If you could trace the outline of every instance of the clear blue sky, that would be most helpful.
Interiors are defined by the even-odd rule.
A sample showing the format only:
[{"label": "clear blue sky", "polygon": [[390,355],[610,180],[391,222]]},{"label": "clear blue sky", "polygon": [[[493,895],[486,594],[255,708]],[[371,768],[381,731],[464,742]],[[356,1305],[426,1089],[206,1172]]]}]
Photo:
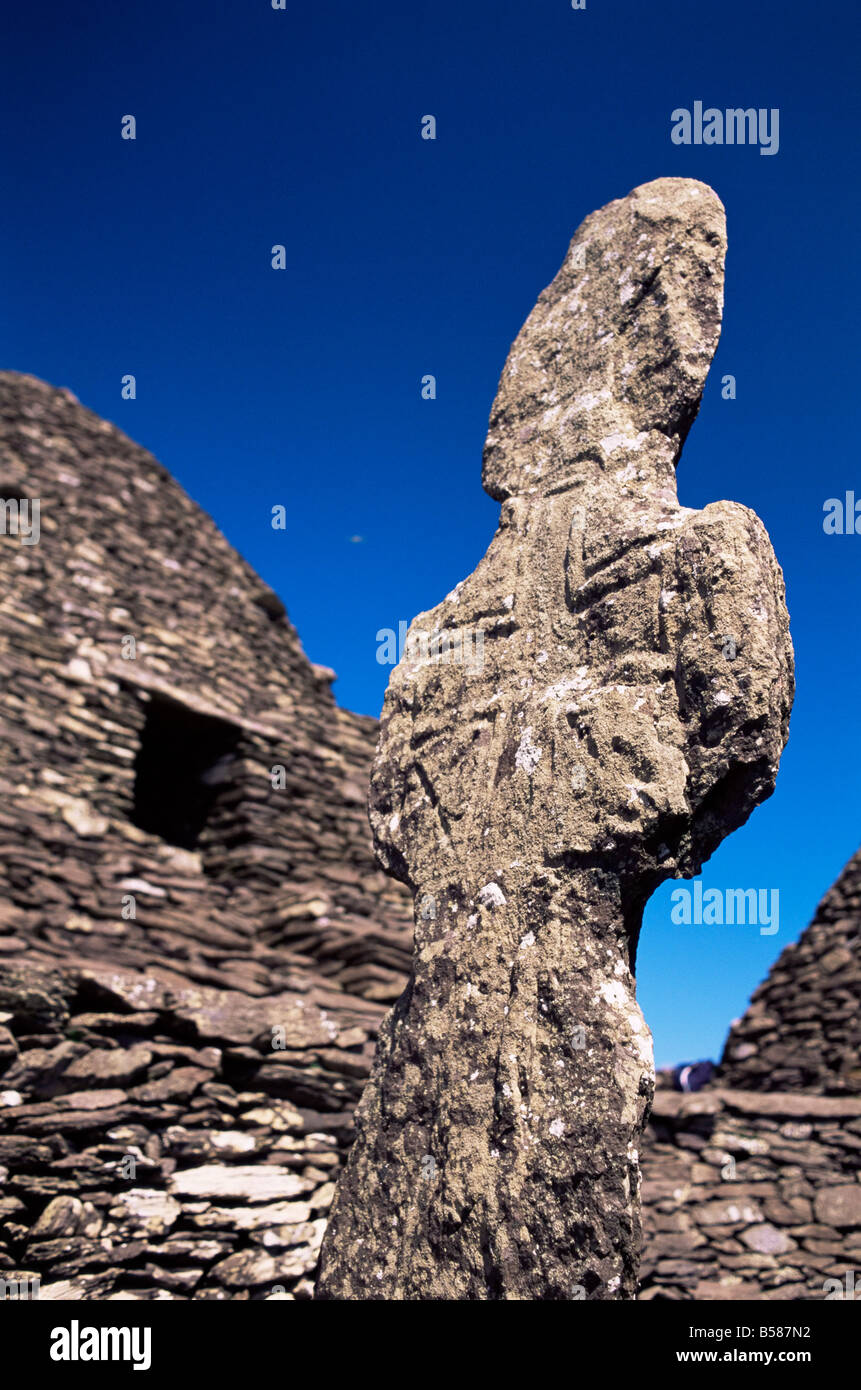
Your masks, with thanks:
[{"label": "clear blue sky", "polygon": [[[705,886],[779,888],[781,921],[776,937],[749,927],[674,927],[666,884],[648,906],[640,954],[640,998],[655,1035],[658,1065],[718,1053],[728,1024],[861,840],[858,613],[861,536],[824,536],[823,500],[861,487],[858,441],[858,3],[738,0],[705,6],[688,0],[589,0],[583,12],[563,0],[436,0],[430,4],[289,1],[284,13],[265,0],[90,0],[85,7],[49,2],[7,7],[0,64],[2,364],[65,386],[159,456],[284,599],[310,657],[338,670],[337,699],[347,707],[378,714],[389,670],[376,662],[376,632],[435,604],[481,557],[499,509],[480,489],[480,460],[488,412],[508,347],[585,214],[657,175],[691,175],[713,184],[728,210],[729,248],[724,336],[679,472],[681,501],[694,507],[722,497],[747,503],[763,518],[785,571],[800,685],[777,793],[705,866]],[[672,145],[670,111],[696,102],[780,109],[780,152],[770,158],[751,148]],[[737,400],[722,401],[718,381],[726,371],[737,375]],[[120,400],[122,374],[136,374],[137,400]],[[287,271],[270,269],[272,244],[287,246]],[[437,376],[437,400],[420,399],[422,374]],[[421,116],[437,117],[437,141],[420,139]],[[137,141],[119,138],[123,115],[137,117]],[[287,532],[271,530],[270,510],[287,506]]]}]

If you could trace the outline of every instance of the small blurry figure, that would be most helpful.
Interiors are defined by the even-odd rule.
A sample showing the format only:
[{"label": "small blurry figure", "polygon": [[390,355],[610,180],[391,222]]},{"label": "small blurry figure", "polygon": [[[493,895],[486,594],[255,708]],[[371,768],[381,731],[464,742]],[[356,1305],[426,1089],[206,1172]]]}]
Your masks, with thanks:
[{"label": "small blurry figure", "polygon": [[710,1061],[698,1061],[700,1062],[682,1064],[675,1068],[672,1073],[674,1089],[684,1092],[695,1092],[703,1088],[712,1078],[715,1072],[715,1065]]}]

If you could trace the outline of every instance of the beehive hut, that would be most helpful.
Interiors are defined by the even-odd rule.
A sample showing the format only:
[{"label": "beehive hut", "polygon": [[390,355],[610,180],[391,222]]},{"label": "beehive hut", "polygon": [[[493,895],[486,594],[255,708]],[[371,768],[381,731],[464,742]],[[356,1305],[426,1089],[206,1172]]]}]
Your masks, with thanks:
[{"label": "beehive hut", "polygon": [[338,709],[331,694],[331,672],[311,666],[281,603],[156,460],[64,392],[22,375],[0,374],[0,497],[39,500],[39,539],[31,544],[10,525],[0,539],[0,1160],[0,1266],[23,1268],[60,1296],[107,1297],[114,1289],[221,1297],[308,1284],[340,1154],[349,1140],[352,1109],[368,1070],[378,1019],[406,982],[412,927],[412,902],[375,864],[366,817],[366,785],[377,723]]}]

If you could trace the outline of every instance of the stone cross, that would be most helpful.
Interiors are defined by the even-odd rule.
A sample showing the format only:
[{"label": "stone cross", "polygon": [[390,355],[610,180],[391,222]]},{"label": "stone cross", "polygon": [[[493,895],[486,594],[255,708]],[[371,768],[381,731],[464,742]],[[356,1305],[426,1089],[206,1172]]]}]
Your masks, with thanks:
[{"label": "stone cross", "polygon": [[709,186],[668,177],[645,185],[587,217],[510,350],[493,408],[484,456],[483,485],[502,504],[499,527],[483,560],[436,609],[417,618],[387,691],[369,811],[380,862],[416,894],[413,976],[381,1028],[375,1067],[357,1114],[357,1137],[339,1186],[323,1248],[318,1297],[345,1299],[615,1299],[635,1296],[639,1237],[638,1145],[655,1085],[651,1038],[636,999],[633,969],[644,904],[662,879],[694,876],[716,847],[773,789],[793,697],[793,665],[782,576],[763,525],[747,507],[723,500],[696,511],[678,504],[675,470],[719,337],[726,227],[722,205]]}]

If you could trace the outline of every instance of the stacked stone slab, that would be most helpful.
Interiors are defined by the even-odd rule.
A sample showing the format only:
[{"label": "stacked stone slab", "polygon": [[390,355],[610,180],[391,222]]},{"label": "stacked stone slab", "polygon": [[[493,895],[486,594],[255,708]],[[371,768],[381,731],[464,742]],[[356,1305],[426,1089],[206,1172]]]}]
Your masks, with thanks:
[{"label": "stacked stone slab", "polygon": [[[0,373],[0,496],[41,499],[41,539],[29,547],[12,535],[0,535],[3,580],[0,607],[0,959],[99,960],[138,970],[156,963],[184,980],[261,994],[283,989],[312,965],[318,977],[366,999],[392,1001],[402,989],[409,958],[411,919],[408,896],[378,870],[369,843],[366,815],[367,774],[376,722],[337,710],[329,686],[332,673],[308,663],[282,605],[158,462],[68,394],[26,377]],[[187,812],[201,820],[198,792],[208,804],[193,845],[175,804],[181,772],[196,777]]]},{"label": "stacked stone slab", "polygon": [[405,984],[412,933],[411,897],[378,870],[371,848],[365,801],[377,722],[337,709],[330,691],[332,673],[308,663],[282,605],[154,458],[64,392],[27,377],[0,373],[0,497],[40,499],[40,540],[28,546],[15,534],[0,535],[0,1274],[24,1272],[50,1297],[261,1297],[280,1287],[293,1297],[308,1293],[334,1173],[344,1155],[383,1008]]},{"label": "stacked stone slab", "polygon": [[[41,1282],[39,1297],[51,1299],[309,1297],[333,1183],[352,1136],[352,1112],[369,1070],[380,1006],[332,989],[259,995],[170,982],[161,976],[93,966],[55,969],[5,965],[0,974],[0,1278]],[[272,1050],[275,1029],[283,1029],[286,1047]]]},{"label": "stacked stone slab", "polygon": [[820,904],[814,918],[797,942],[786,947],[755,994],[745,1015],[732,1025],[721,1063],[722,1085],[766,1092],[797,1090],[833,1095],[861,1095],[861,863],[861,852],[855,855]]},{"label": "stacked stone slab", "polygon": [[854,1296],[861,1255],[861,1101],[859,1097],[731,1090],[718,1087],[690,1095],[658,1090],[642,1156],[644,1241],[640,1270],[641,1298],[752,1300],[813,1300]]},{"label": "stacked stone slab", "polygon": [[716,1083],[698,1094],[683,1096],[664,1088],[657,1091],[643,1157],[644,1246],[641,1267],[641,1298],[795,1299],[853,1297],[861,1259],[861,1031],[861,856],[856,855],[824,898],[798,942],[785,948],[741,1019],[732,1025]]}]

